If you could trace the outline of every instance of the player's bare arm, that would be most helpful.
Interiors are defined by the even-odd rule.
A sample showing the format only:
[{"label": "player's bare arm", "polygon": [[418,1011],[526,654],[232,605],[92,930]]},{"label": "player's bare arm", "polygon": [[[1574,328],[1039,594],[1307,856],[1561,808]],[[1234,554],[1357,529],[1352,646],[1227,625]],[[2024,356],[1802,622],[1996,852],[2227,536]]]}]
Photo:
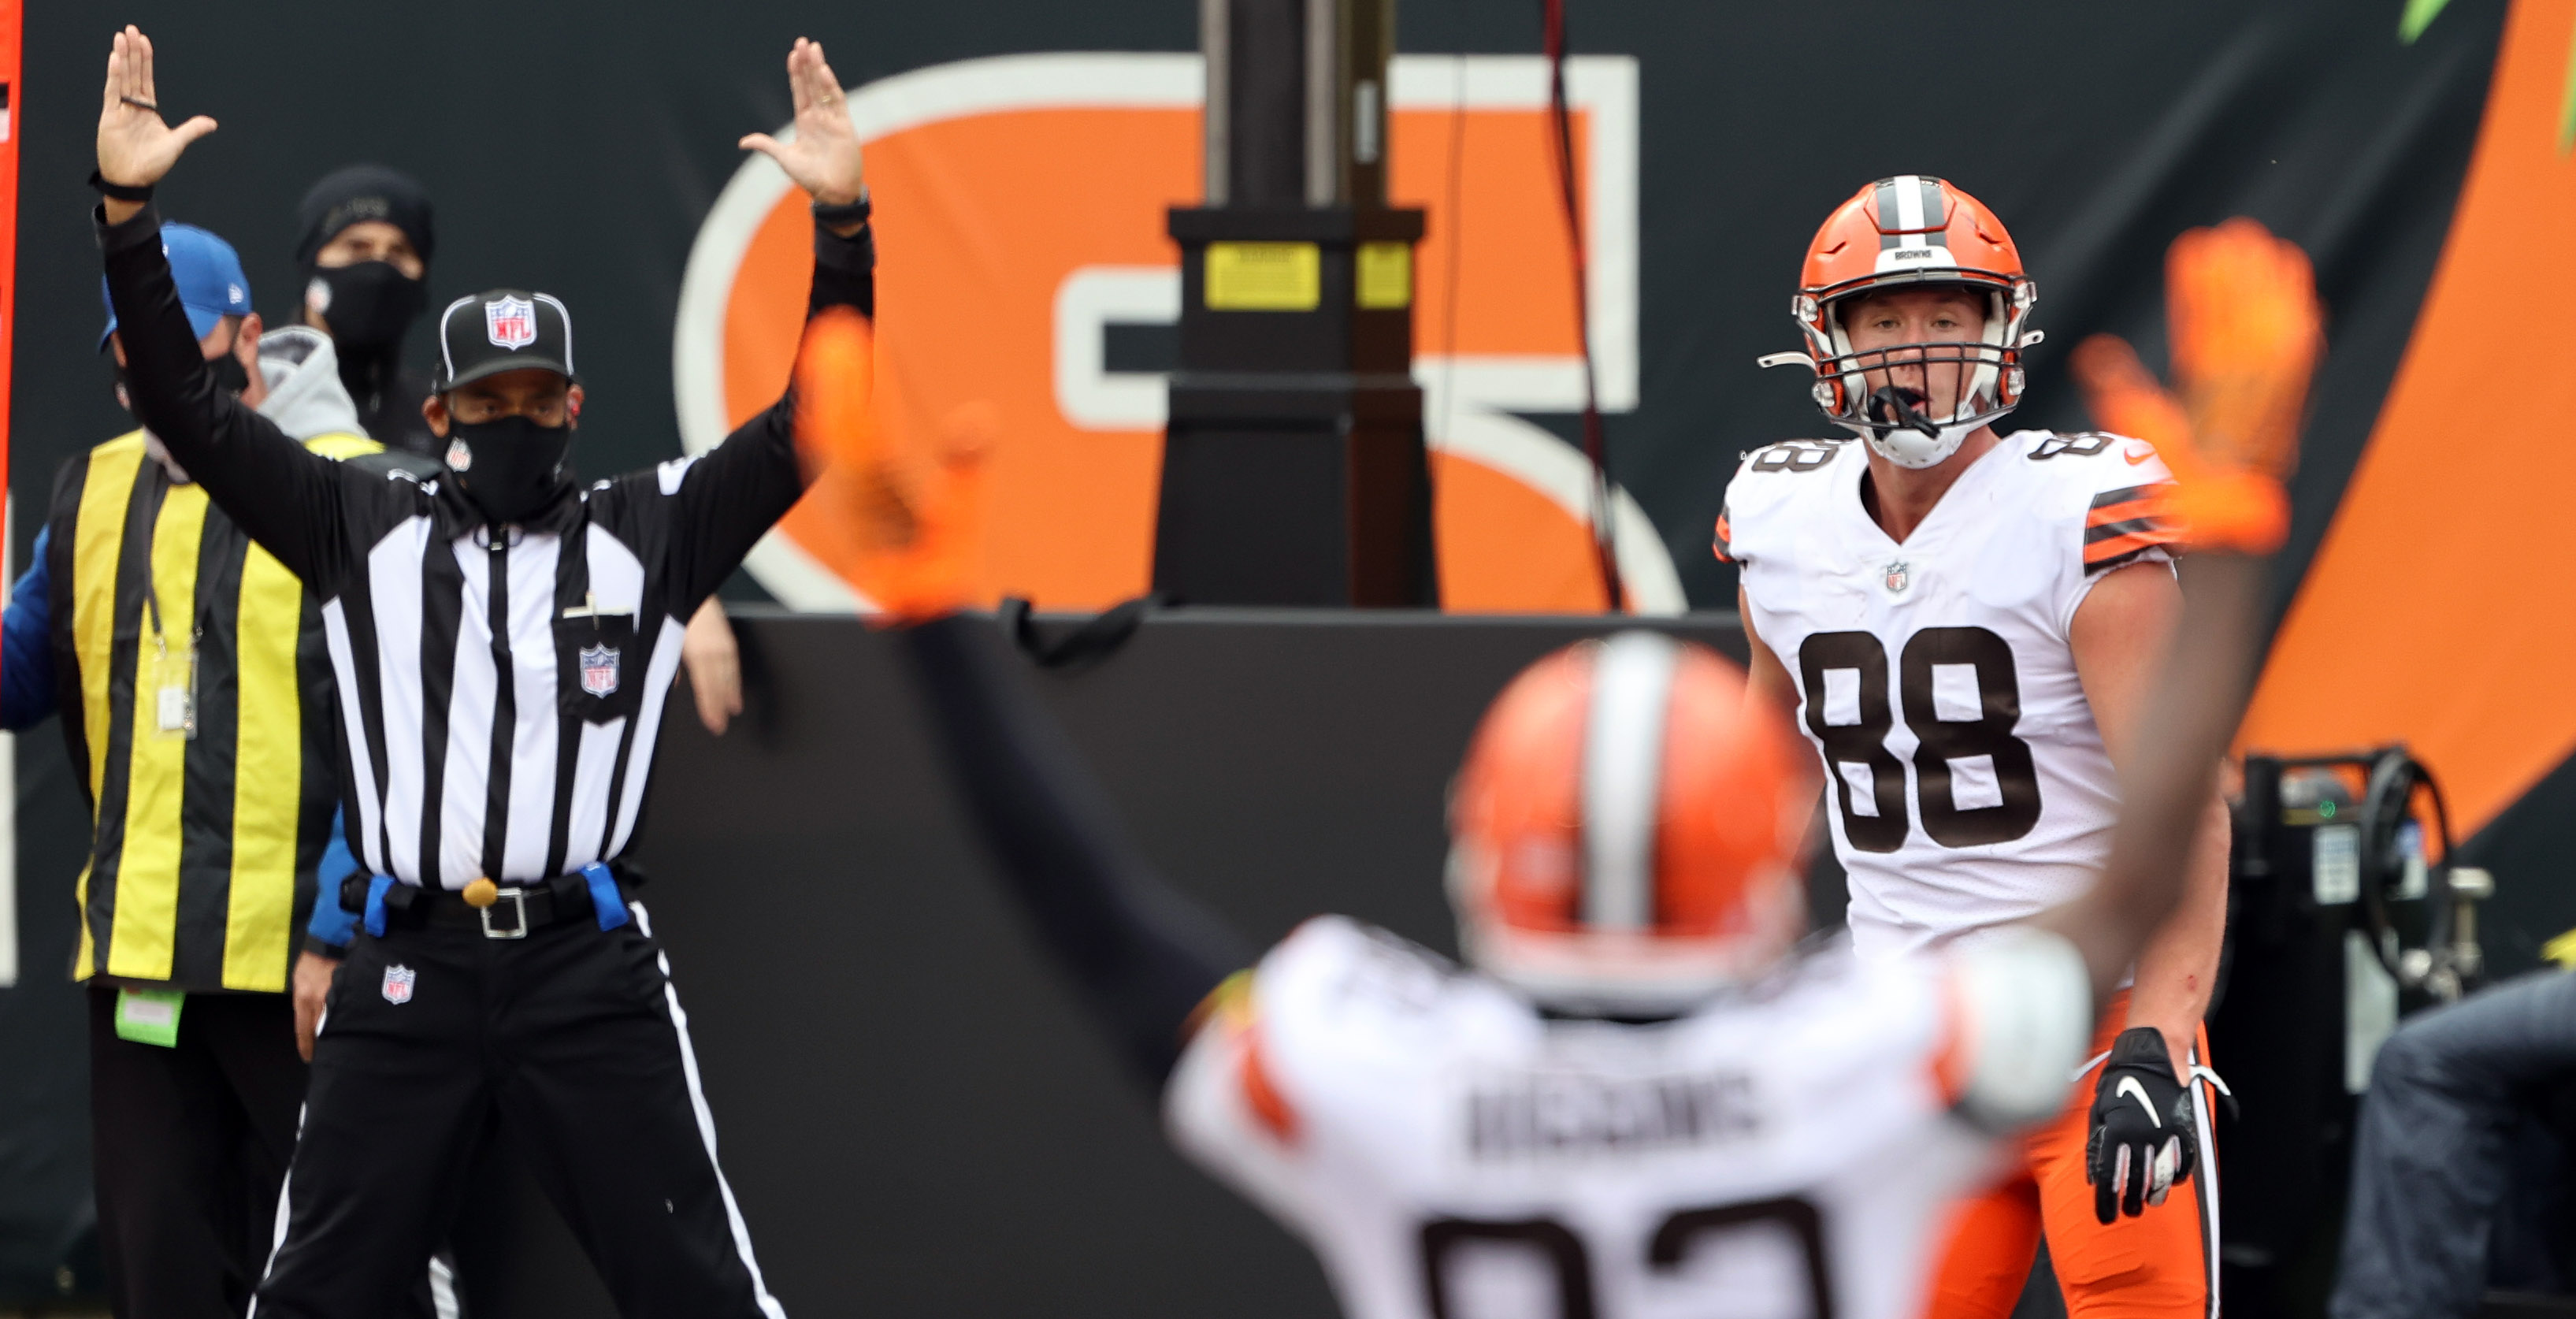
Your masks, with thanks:
[{"label": "player's bare arm", "polygon": [[852,320],[818,323],[801,346],[793,386],[799,397],[798,449],[830,458],[816,493],[842,512],[858,550],[872,561],[881,622],[902,628],[933,728],[946,753],[971,820],[989,840],[1002,877],[1021,902],[1035,933],[1074,982],[1138,1080],[1159,1093],[1203,1019],[1201,1010],[1227,976],[1252,964],[1251,950],[1221,920],[1162,879],[1130,838],[1103,790],[972,621],[959,615],[973,597],[967,567],[991,438],[988,416],[972,410],[949,417],[930,463],[911,462],[871,420],[866,332]]},{"label": "player's bare arm", "polygon": [[2199,1137],[2190,1121],[2198,1079],[2180,1036],[2198,1021],[2222,928],[2224,845],[2211,843],[2217,765],[2250,693],[2259,633],[2262,557],[2278,547],[2288,525],[2280,478],[2293,460],[2306,389],[2319,350],[2321,317],[2305,255],[2240,219],[2176,241],[2167,286],[2176,394],[2166,394],[2125,344],[2102,335],[2082,346],[2073,362],[2097,418],[2158,445],[2178,479],[2158,497],[2189,531],[2196,554],[2185,562],[2182,618],[2174,623],[2171,593],[2136,568],[2117,572],[2080,605],[2074,643],[2079,672],[2118,775],[2122,805],[2101,877],[2090,893],[2042,918],[2083,949],[2099,994],[2114,984],[2123,950],[2140,956],[2130,1020],[2098,1071],[2084,1164],[2100,1223],[2143,1212],[2194,1171]]},{"label": "player's bare arm", "polygon": [[1757,633],[1749,601],[1744,590],[1739,586],[1737,597],[1738,610],[1748,645],[1748,699],[1774,707],[1787,717],[1794,719],[1800,698],[1795,682],[1777,656]]},{"label": "player's bare arm", "polygon": [[2124,719],[2109,711],[2100,722],[2119,764],[2123,802],[2109,859],[2093,891],[2044,918],[2085,948],[2101,990],[2127,965],[2112,956],[2133,940],[2132,954],[2148,951],[2137,929],[2163,930],[2186,891],[2175,879],[2207,845],[2202,828],[2218,784],[2216,759],[2231,738],[2253,681],[2263,556],[2280,545],[2288,522],[2279,478],[2293,466],[2308,383],[2322,349],[2321,314],[2305,254],[2246,220],[2178,239],[2169,271],[2168,320],[2177,389],[2168,395],[2122,341],[2099,335],[2076,352],[2074,365],[2095,415],[2110,427],[2154,442],[2180,478],[2170,500],[2192,532],[2194,554],[2183,563],[2181,620],[2163,629],[2174,639],[2160,653],[2155,682]]},{"label": "player's bare arm", "polygon": [[2216,793],[2218,761],[2250,692],[2263,568],[2261,559],[2233,551],[2196,554],[2184,570],[2185,585],[2167,601],[2177,622],[2165,629],[2172,642],[2150,652],[2149,677],[2130,694],[2131,716],[2124,726],[2136,731],[2120,761],[2123,801],[2112,850],[2100,882],[2086,896],[2044,915],[2036,922],[2066,935],[2084,954],[2100,999],[2108,999],[2122,973],[2139,961],[2144,992],[2144,953],[2164,940],[2167,929],[2184,921],[2201,881],[2195,871],[2206,859],[2208,811]]},{"label": "player's bare arm", "polygon": [[[2183,612],[2183,592],[2166,563],[2141,562],[2107,572],[2078,607],[2069,630],[2074,661],[2109,756],[2126,781],[2141,731],[2140,715]],[[2138,959],[2125,1027],[2154,1026],[2163,1036],[2178,1078],[2188,1073],[2187,1053],[2208,1007],[2225,931],[2228,829],[2225,807],[2213,788],[2200,821],[2179,904]]]}]

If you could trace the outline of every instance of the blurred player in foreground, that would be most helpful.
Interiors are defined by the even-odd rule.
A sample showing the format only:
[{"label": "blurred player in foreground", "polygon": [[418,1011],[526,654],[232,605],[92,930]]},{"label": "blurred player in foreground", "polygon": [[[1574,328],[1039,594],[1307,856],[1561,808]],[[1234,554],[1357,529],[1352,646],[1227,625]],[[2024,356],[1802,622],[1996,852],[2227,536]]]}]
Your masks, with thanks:
[{"label": "blurred player in foreground", "polygon": [[[1828,218],[1809,248],[1793,309],[1806,349],[1762,360],[1809,371],[1812,397],[1845,437],[1779,442],[1748,454],[1728,489],[1715,550],[1738,565],[1753,691],[1803,726],[1827,778],[1827,819],[1849,883],[1851,945],[1862,959],[1890,958],[1989,936],[2083,893],[2110,853],[2124,775],[2147,722],[2144,709],[2184,601],[2169,556],[2183,532],[2162,498],[2171,476],[2155,445],[2096,408],[2116,433],[1997,432],[1993,425],[2020,402],[2035,289],[2003,224],[1979,202],[1943,180],[1905,174],[1863,187]],[[2056,1120],[2027,1133],[2016,1173],[1963,1209],[1950,1233],[1932,1312],[1940,1319],[2003,1319],[2021,1293],[2044,1229],[2059,1285],[2074,1319],[2216,1315],[2217,1181],[2207,1147],[2206,1051],[2201,1032],[2225,930],[2227,817],[2214,792],[2205,799],[2180,901],[2125,974]],[[2159,1115],[2171,1110],[2192,1133],[2171,1170],[2151,1157],[2170,1140]],[[2189,335],[2176,338],[2178,379],[2202,362]],[[2167,1204],[2169,1187],[2197,1164],[2190,1191]],[[2121,1177],[2122,1160],[2147,1166],[2144,1180]]]},{"label": "blurred player in foreground", "polygon": [[[1732,664],[1704,648],[1637,631],[1542,658],[1497,698],[1470,748],[1452,804],[1450,885],[1471,970],[1345,917],[1312,919],[1245,972],[1239,946],[1206,911],[1160,880],[1121,833],[1107,801],[960,606],[979,450],[964,440],[919,473],[825,406],[814,353],[800,375],[801,424],[838,428],[855,525],[889,567],[882,596],[905,638],[963,792],[1033,924],[1142,1079],[1160,1088],[1175,1142],[1304,1237],[1323,1259],[1347,1314],[1382,1319],[1477,1313],[1495,1299],[1572,1318],[1789,1312],[1890,1318],[1919,1313],[1947,1207],[1999,1168],[2005,1135],[2056,1113],[2103,1001],[2176,903],[2203,806],[2245,693],[2263,555],[2279,541],[2281,490],[2317,332],[2307,264],[2296,249],[2245,223],[2186,237],[2173,262],[2178,338],[2223,338],[2268,405],[2252,412],[2166,397],[2118,347],[2090,356],[2106,410],[2151,416],[2154,439],[2186,452],[2198,424],[2206,463],[2177,496],[2205,552],[2191,566],[2190,620],[2147,703],[2154,731],[2124,763],[2124,810],[2108,865],[2087,892],[1991,939],[1866,961],[1840,940],[1796,951],[1804,906],[1798,860],[1814,787],[1791,727]],[[2190,1136],[2173,1126],[2152,1176],[2173,1176]],[[1496,1270],[1495,1251],[1522,1251],[1547,1271]],[[2123,1168],[2132,1196],[2151,1170]]]}]

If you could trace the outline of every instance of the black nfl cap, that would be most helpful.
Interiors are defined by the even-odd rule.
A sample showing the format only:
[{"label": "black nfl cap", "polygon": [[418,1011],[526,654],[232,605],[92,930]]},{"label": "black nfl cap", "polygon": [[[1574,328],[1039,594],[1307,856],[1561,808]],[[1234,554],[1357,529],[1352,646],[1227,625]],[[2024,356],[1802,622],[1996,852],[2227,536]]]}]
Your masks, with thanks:
[{"label": "black nfl cap", "polygon": [[450,303],[440,318],[441,370],[435,387],[441,392],[502,372],[530,368],[549,370],[574,379],[569,315],[562,301],[546,293],[497,288]]}]

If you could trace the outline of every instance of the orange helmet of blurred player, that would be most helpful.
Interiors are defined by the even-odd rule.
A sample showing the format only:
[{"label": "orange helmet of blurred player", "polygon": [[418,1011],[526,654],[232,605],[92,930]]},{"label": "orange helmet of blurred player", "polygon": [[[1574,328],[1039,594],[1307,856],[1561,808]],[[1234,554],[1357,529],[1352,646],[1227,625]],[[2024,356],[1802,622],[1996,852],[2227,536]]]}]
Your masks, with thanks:
[{"label": "orange helmet of blurred player", "polygon": [[1772,968],[1806,929],[1802,848],[1815,797],[1795,734],[1776,710],[1747,702],[1743,671],[1711,650],[1654,633],[1634,632],[1553,652],[1524,671],[1491,705],[1471,745],[1451,803],[1450,891],[1468,961],[1550,1007],[1615,1015],[1671,1013]]},{"label": "orange helmet of blurred player", "polygon": [[[1864,187],[1831,214],[1810,245],[1792,312],[1806,342],[1806,351],[1765,355],[1762,366],[1808,365],[1817,377],[1811,395],[1830,419],[1860,435],[1882,456],[1909,469],[1931,467],[1954,453],[1967,436],[2017,406],[2025,386],[2021,351],[2040,341],[2041,333],[2024,329],[2037,292],[2007,231],[1987,206],[1937,177],[1907,175],[1883,179]],[[1981,296],[1987,310],[1981,334],[1972,342],[1900,345],[1855,351],[1838,310],[1857,297],[1898,287],[1963,287]],[[1959,386],[1949,416],[1931,416],[1927,395],[1890,382],[1871,389],[1866,374],[1919,363],[1926,372],[1953,371]]]}]

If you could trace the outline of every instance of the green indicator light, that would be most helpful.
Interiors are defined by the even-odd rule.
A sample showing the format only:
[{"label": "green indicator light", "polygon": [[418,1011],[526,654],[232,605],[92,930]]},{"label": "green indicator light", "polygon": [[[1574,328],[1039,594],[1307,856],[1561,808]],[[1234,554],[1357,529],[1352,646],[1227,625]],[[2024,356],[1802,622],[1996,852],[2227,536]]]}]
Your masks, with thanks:
[{"label": "green indicator light", "polygon": [[2320,803],[2319,808],[2321,818],[2328,819],[2334,818],[2337,810],[2336,803],[2331,800],[2325,800]]}]

